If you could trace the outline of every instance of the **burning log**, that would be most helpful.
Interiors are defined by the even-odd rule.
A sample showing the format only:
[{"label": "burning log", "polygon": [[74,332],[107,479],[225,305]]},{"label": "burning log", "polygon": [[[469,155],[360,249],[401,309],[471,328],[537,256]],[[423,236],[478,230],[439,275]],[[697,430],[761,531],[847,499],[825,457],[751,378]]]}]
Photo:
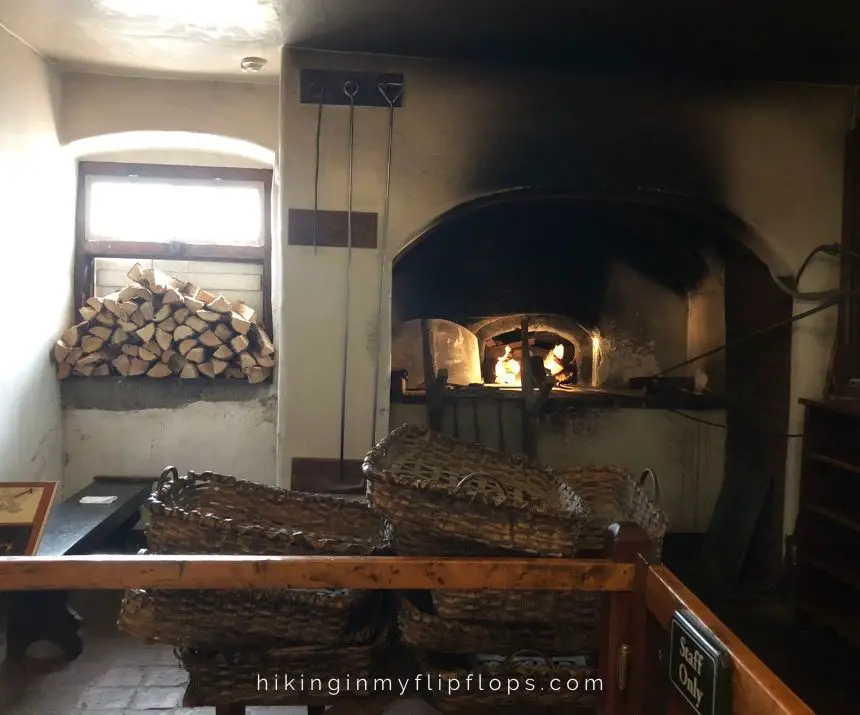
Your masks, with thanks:
[{"label": "burning log", "polygon": [[79,311],[84,321],[65,330],[50,350],[60,379],[68,379],[71,375],[86,376],[119,375],[125,377],[147,376],[158,380],[175,375],[183,379],[229,377],[242,377],[255,384],[270,378],[275,364],[275,348],[264,328],[257,323],[254,311],[241,301],[231,301],[152,269],[143,270],[138,263],[127,273],[132,284],[103,298],[89,298]]}]

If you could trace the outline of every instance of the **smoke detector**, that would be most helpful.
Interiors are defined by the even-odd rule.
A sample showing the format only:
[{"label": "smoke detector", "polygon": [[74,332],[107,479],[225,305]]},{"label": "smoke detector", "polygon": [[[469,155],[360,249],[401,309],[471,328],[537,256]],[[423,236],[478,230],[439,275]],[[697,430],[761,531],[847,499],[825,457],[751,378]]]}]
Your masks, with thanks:
[{"label": "smoke detector", "polygon": [[258,57],[246,57],[241,60],[240,65],[241,69],[246,72],[258,72],[264,68],[267,63],[266,59]]}]

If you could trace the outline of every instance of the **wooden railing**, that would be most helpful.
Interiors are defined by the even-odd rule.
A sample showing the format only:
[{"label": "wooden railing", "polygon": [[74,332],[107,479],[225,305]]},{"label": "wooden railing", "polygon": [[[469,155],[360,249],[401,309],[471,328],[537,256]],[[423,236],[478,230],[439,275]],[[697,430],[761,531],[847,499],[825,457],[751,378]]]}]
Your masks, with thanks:
[{"label": "wooden railing", "polygon": [[589,591],[603,593],[605,604],[599,666],[604,686],[603,715],[675,715],[692,712],[669,686],[667,674],[668,628],[675,610],[687,609],[722,642],[733,664],[730,712],[736,715],[813,715],[813,711],[783,684],[753,653],[665,567],[647,563],[649,545],[638,526],[613,525],[607,539],[607,559],[548,559],[283,556],[140,556],[0,557],[0,591],[120,589],[137,588],[196,589],[347,588],[370,589],[468,589]]}]

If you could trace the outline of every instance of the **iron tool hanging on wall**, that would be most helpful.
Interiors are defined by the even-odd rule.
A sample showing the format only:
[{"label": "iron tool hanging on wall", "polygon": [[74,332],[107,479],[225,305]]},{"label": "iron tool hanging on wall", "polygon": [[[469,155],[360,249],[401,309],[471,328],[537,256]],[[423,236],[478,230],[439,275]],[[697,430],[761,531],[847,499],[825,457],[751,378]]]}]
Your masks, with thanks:
[{"label": "iron tool hanging on wall", "polygon": [[378,396],[380,384],[380,364],[383,358],[380,348],[381,342],[382,316],[386,305],[390,305],[390,294],[382,295],[385,283],[384,277],[387,266],[388,254],[388,230],[390,210],[390,195],[394,129],[395,107],[400,105],[403,92],[403,80],[398,81],[380,81],[378,85],[379,92],[388,105],[388,131],[386,177],[381,237],[381,249],[379,253],[379,282],[378,286],[379,304],[377,310],[376,329],[377,351],[377,363],[374,381],[371,446],[376,443],[378,415]]},{"label": "iron tool hanging on wall", "polygon": [[344,341],[342,373],[339,472],[341,483],[344,479],[345,440],[346,420],[346,398],[349,346],[349,318],[352,253],[352,223],[353,189],[354,133],[355,98],[359,90],[359,83],[353,79],[347,79],[343,86],[343,92],[349,100],[348,147],[348,181],[347,204],[347,262],[345,288],[344,321]]}]

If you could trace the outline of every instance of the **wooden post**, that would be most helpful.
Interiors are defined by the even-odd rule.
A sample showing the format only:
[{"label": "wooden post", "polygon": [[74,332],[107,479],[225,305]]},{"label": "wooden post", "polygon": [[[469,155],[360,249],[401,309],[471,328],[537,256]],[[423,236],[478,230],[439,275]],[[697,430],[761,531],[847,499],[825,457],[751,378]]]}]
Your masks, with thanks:
[{"label": "wooden post", "polygon": [[[636,627],[635,612],[638,605],[644,602],[644,579],[641,592],[606,594],[603,599],[602,620],[602,637],[599,667],[604,691],[603,715],[631,715],[639,711],[635,698],[631,693],[635,679],[632,671],[641,665],[640,657],[642,646]],[[614,562],[634,564],[638,563],[640,554],[651,555],[652,547],[648,536],[640,526],[630,523],[616,523],[609,526],[606,533],[605,556]]]}]

